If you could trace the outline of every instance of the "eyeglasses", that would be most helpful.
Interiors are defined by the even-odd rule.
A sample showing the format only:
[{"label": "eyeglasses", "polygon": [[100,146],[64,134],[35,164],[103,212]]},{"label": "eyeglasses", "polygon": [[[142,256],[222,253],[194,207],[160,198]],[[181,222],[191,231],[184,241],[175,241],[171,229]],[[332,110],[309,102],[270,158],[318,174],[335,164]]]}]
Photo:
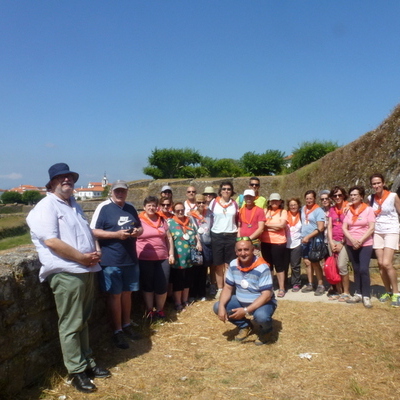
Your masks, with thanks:
[{"label": "eyeglasses", "polygon": [[196,191],[187,191],[187,193],[196,193]]},{"label": "eyeglasses", "polygon": [[175,209],[176,214],[177,213],[181,213],[182,212],[183,214],[184,210],[185,209]]},{"label": "eyeglasses", "polygon": [[172,204],[164,203],[160,205],[163,207],[168,207]]},{"label": "eyeglasses", "polygon": [[205,202],[197,202],[197,204],[205,204]]},{"label": "eyeglasses", "polygon": [[327,198],[321,198],[321,201],[328,201],[329,200],[328,196]]},{"label": "eyeglasses", "polygon": [[259,187],[261,185],[257,183],[250,183],[249,186],[255,187]]},{"label": "eyeglasses", "polygon": [[343,194],[334,194],[333,197],[335,198],[339,198],[343,197]]},{"label": "eyeglasses", "polygon": [[251,241],[250,237],[246,236],[242,236],[244,237],[238,237],[236,238],[236,242],[243,241]]},{"label": "eyeglasses", "polygon": [[221,191],[229,191],[233,190],[229,187],[225,187],[221,188]]}]

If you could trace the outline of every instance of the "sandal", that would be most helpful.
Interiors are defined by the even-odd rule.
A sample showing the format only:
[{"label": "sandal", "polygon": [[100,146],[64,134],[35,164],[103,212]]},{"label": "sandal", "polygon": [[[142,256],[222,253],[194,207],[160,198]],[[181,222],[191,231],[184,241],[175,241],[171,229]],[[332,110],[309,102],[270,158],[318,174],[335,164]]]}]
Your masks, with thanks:
[{"label": "sandal", "polygon": [[347,294],[341,294],[338,300],[338,302],[345,302],[351,298],[351,296]]},{"label": "sandal", "polygon": [[340,297],[340,295],[335,293],[336,294],[332,294],[328,295],[328,299],[331,300],[338,300]]},{"label": "sandal", "polygon": [[285,296],[285,291],[281,289],[279,289],[278,292],[277,297],[282,298]]}]

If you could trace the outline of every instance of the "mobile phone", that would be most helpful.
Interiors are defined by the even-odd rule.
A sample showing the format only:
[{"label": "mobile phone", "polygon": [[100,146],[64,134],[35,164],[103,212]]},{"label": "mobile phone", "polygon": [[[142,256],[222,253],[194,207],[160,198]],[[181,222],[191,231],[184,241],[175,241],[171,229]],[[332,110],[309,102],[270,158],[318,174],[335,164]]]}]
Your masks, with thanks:
[{"label": "mobile phone", "polygon": [[132,226],[131,228],[127,230],[127,233],[131,234],[132,232],[133,234],[133,229],[134,229]]}]

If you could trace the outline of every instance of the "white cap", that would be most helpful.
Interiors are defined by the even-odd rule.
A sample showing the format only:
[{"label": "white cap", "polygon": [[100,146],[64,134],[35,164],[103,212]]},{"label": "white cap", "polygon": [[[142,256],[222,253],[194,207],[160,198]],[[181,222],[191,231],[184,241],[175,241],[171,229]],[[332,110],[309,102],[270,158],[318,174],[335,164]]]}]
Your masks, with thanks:
[{"label": "white cap", "polygon": [[272,193],[269,198],[269,201],[276,200],[281,200],[281,196],[277,193]]},{"label": "white cap", "polygon": [[255,193],[253,189],[246,189],[243,194],[243,196],[250,196],[255,197]]},{"label": "white cap", "polygon": [[170,190],[172,193],[172,188],[170,186],[166,185],[164,185],[161,190],[161,193],[167,190]]}]

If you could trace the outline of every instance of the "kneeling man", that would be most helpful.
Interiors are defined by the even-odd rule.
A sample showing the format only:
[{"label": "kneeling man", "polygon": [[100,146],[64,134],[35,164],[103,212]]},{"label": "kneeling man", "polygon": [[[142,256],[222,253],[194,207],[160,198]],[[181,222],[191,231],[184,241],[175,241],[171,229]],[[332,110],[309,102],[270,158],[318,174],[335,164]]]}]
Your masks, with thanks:
[{"label": "kneeling man", "polygon": [[[259,325],[258,338],[254,344],[259,345],[266,344],[268,333],[272,331],[272,317],[277,305],[274,295],[272,277],[270,269],[268,265],[264,259],[253,255],[254,248],[250,237],[241,237],[237,239],[235,249],[237,258],[231,262],[226,273],[225,284],[218,303],[214,303],[214,311],[220,320],[224,322],[228,321],[234,324],[239,328],[239,332],[235,339],[237,341],[241,341],[248,337],[252,332],[252,325]],[[248,319],[251,315],[254,319],[252,322]]]}]

